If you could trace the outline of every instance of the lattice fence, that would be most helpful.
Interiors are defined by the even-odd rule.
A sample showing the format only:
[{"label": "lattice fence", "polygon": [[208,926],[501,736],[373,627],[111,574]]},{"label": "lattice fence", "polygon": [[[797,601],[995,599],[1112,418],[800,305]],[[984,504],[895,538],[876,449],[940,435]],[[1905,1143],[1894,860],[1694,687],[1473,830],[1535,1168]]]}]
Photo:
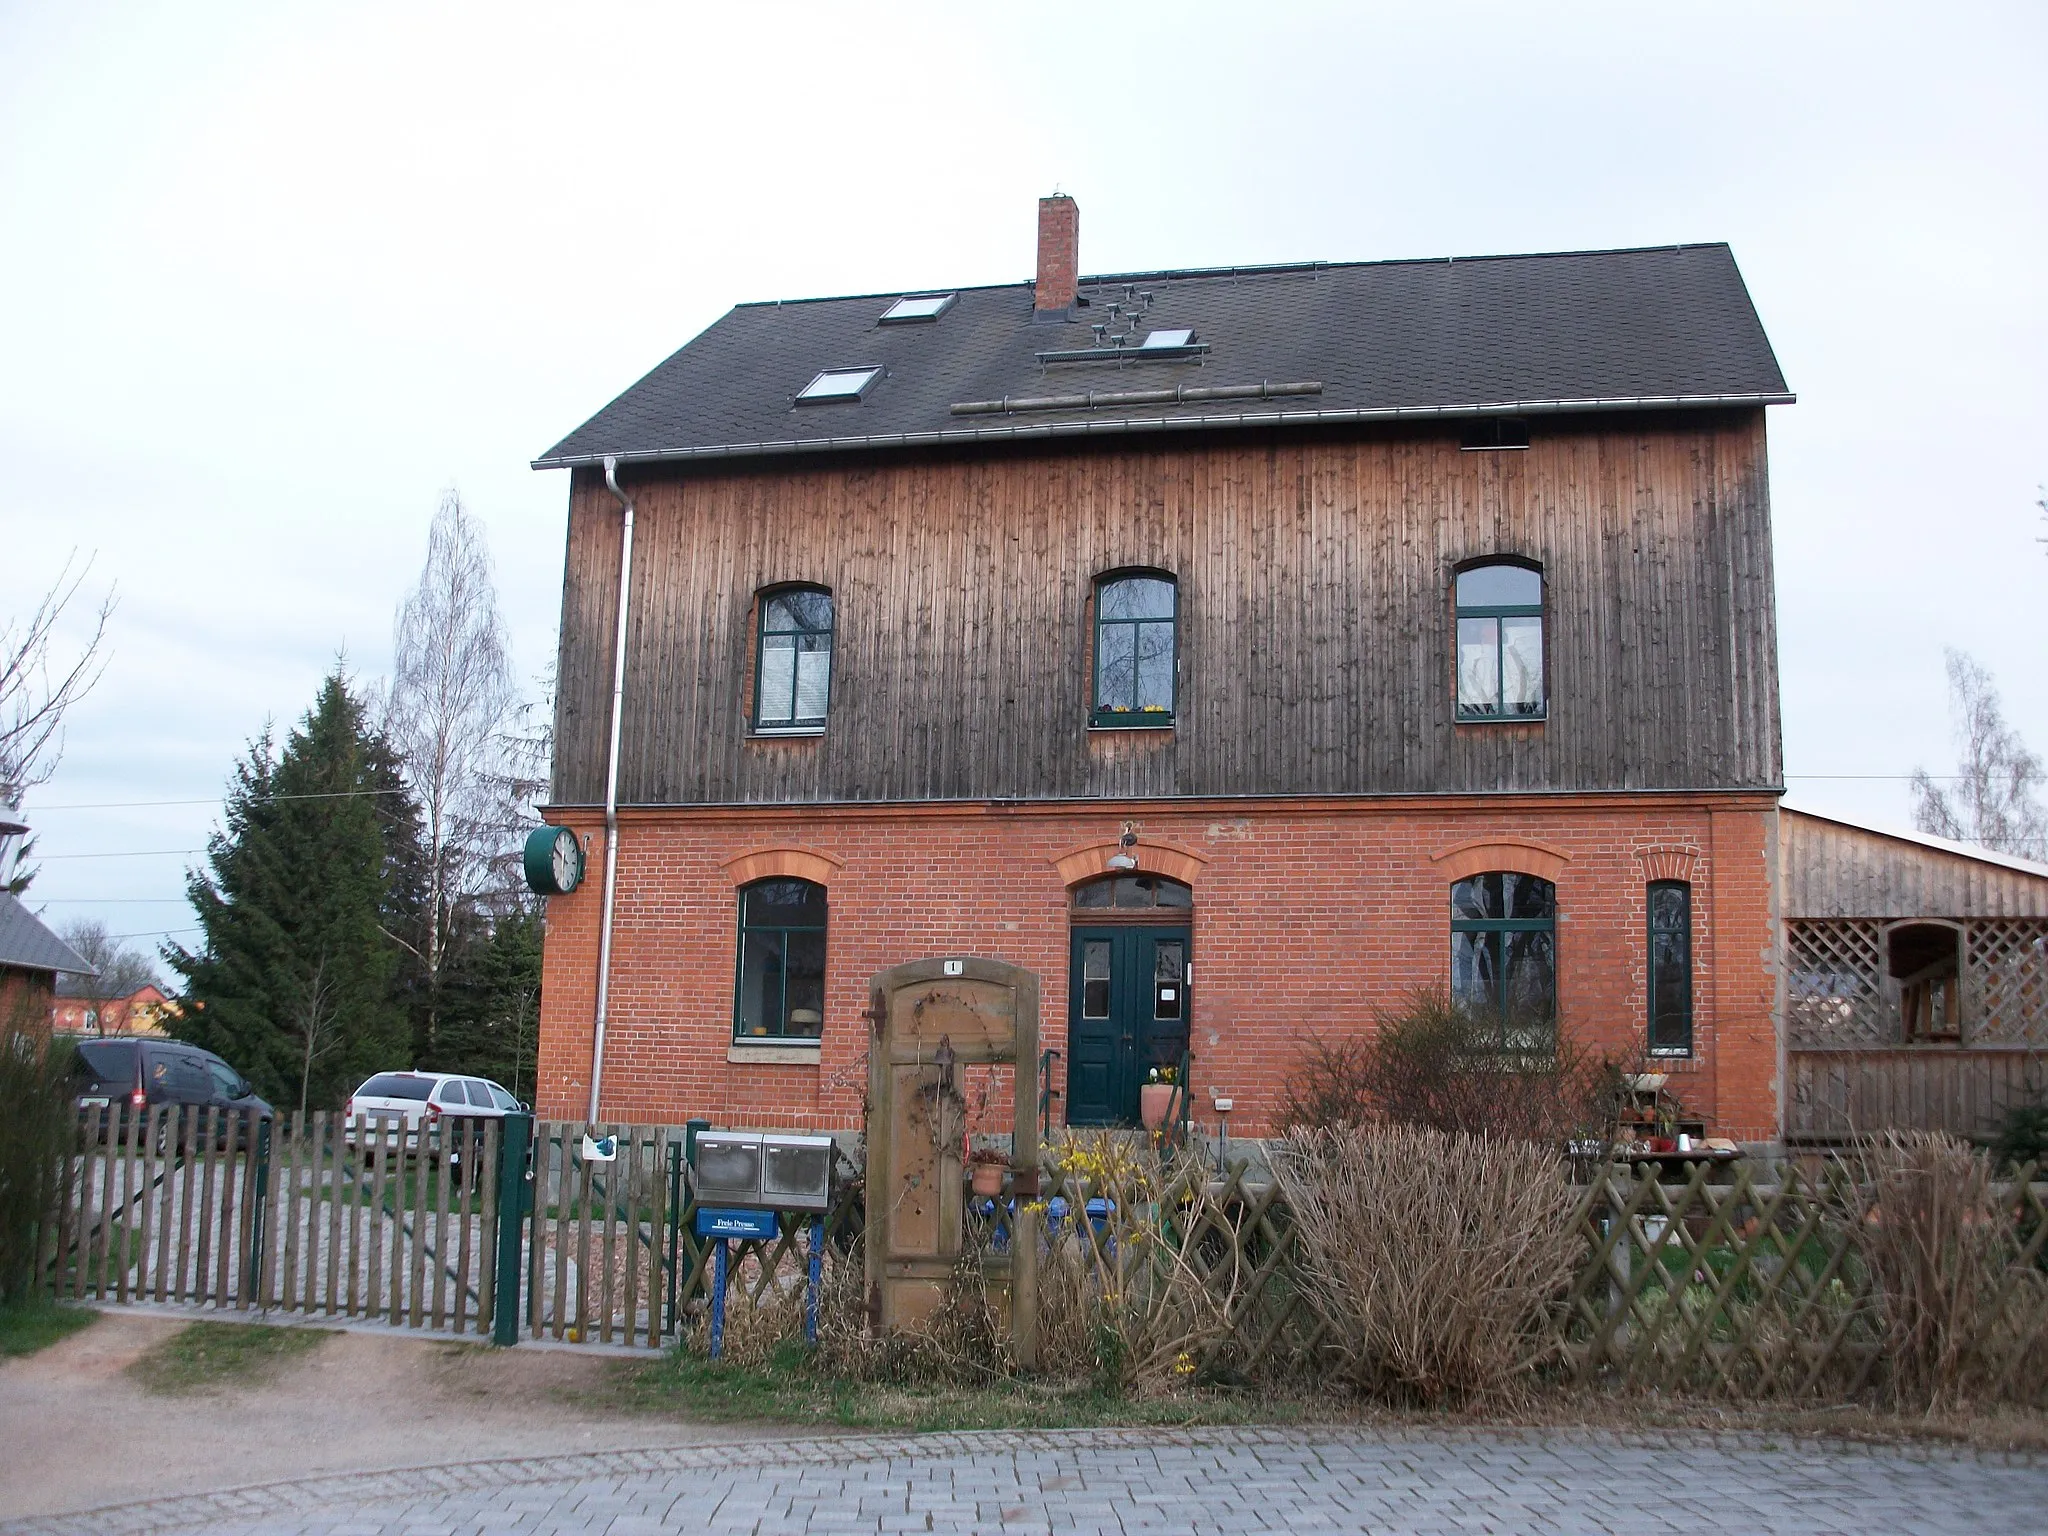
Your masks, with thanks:
[{"label": "lattice fence", "polygon": [[1904,1037],[1896,1001],[1886,996],[1883,927],[1877,920],[1829,920],[1794,920],[1785,924],[1788,1041],[1794,1048],[1853,1048],[1899,1044]]},{"label": "lattice fence", "polygon": [[[1869,1243],[1888,1215],[1840,1161],[1743,1165],[1714,1174],[1703,1164],[1679,1182],[1662,1182],[1644,1169],[1610,1168],[1586,1185],[1573,1219],[1585,1240],[1585,1260],[1556,1315],[1555,1381],[1745,1401],[1768,1399],[1847,1401],[1886,1389],[1896,1316],[1874,1282]],[[1100,1182],[1051,1165],[1044,1170],[1050,1244],[1094,1221],[1097,1242],[1132,1243],[1133,1219],[1146,1225],[1147,1242],[1172,1245],[1226,1302],[1228,1328],[1202,1347],[1201,1367],[1230,1375],[1296,1379],[1319,1371],[1327,1327],[1299,1278],[1296,1228],[1280,1189],[1238,1164],[1226,1178],[1183,1163],[1153,1192],[1158,1198],[1118,1222],[1088,1202],[1102,1199]],[[2022,1178],[1994,1189],[2010,1258],[1981,1324],[1979,1393],[2048,1407],[2048,1183]],[[796,1285],[805,1254],[801,1241],[789,1237],[748,1247],[731,1280],[755,1298]],[[1008,1240],[1008,1221],[992,1206],[981,1230],[997,1246]],[[844,1208],[834,1216],[835,1250],[853,1233],[854,1212]],[[688,1262],[686,1293],[702,1291],[704,1271]]]},{"label": "lattice fence", "polygon": [[1966,1022],[1966,1037],[1974,1043],[2048,1047],[2048,920],[1973,921],[1966,926],[1966,963],[1972,1016]]}]

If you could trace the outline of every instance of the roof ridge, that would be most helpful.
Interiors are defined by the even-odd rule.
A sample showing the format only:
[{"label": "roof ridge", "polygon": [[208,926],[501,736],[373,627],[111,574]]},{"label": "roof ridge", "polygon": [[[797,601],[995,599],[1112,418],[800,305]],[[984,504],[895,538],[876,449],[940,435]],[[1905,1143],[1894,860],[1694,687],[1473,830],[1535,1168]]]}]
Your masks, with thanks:
[{"label": "roof ridge", "polygon": [[[1142,281],[1197,280],[1207,278],[1279,276],[1318,271],[1337,271],[1399,266],[1447,266],[1485,262],[1552,260],[1731,248],[1727,240],[1714,241],[1680,241],[1638,246],[1476,254],[1377,258],[1333,261],[1320,259],[1285,262],[1139,270],[1083,274],[1075,280],[1081,286]],[[937,284],[863,292],[740,301],[731,308],[767,308],[899,298],[910,295],[1030,290],[1036,281],[1028,278],[1009,282],[951,285]]]}]

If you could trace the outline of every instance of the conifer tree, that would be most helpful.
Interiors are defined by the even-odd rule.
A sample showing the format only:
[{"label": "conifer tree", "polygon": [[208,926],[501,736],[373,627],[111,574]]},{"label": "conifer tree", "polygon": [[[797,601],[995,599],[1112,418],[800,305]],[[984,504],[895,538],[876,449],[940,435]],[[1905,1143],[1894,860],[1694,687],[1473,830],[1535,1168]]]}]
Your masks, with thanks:
[{"label": "conifer tree", "polygon": [[366,1074],[408,1064],[409,1028],[399,986],[405,948],[395,934],[416,921],[416,821],[389,748],[370,726],[338,666],[279,753],[267,728],[235,767],[222,829],[209,840],[206,869],[190,872],[187,889],[205,937],[194,951],[167,945],[164,958],[186,981],[177,1032],[226,1058],[279,1106],[334,1107]]}]

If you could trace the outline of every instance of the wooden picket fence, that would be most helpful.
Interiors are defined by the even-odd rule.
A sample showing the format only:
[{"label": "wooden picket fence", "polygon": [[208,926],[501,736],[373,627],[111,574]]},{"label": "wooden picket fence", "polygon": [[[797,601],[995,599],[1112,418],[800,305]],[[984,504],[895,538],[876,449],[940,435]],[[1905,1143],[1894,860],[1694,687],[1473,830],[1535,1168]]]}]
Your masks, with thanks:
[{"label": "wooden picket fence", "polygon": [[[355,1127],[333,1111],[278,1115],[273,1121],[201,1106],[114,1107],[80,1115],[78,1152],[69,1160],[43,1248],[46,1284],[60,1298],[162,1303],[362,1321],[489,1338],[497,1321],[502,1121],[444,1116],[422,1147],[398,1118],[372,1117]],[[517,1222],[521,1247],[518,1331],[526,1337],[650,1346],[672,1326],[673,1216],[681,1180],[680,1129],[537,1122]],[[587,1130],[618,1138],[613,1162],[585,1162],[580,1149]]]}]

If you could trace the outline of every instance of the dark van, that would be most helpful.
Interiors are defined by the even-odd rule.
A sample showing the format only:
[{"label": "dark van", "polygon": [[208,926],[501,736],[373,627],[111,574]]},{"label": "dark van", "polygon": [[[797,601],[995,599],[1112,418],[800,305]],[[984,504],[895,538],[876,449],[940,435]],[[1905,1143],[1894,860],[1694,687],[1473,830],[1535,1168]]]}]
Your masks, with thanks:
[{"label": "dark van", "polygon": [[260,1120],[270,1120],[273,1108],[256,1094],[247,1080],[221,1058],[199,1047],[174,1041],[131,1039],[82,1039],[75,1046],[74,1077],[79,1111],[99,1110],[103,1129],[109,1122],[112,1108],[122,1104],[147,1107],[188,1105],[237,1111],[254,1110]]}]

